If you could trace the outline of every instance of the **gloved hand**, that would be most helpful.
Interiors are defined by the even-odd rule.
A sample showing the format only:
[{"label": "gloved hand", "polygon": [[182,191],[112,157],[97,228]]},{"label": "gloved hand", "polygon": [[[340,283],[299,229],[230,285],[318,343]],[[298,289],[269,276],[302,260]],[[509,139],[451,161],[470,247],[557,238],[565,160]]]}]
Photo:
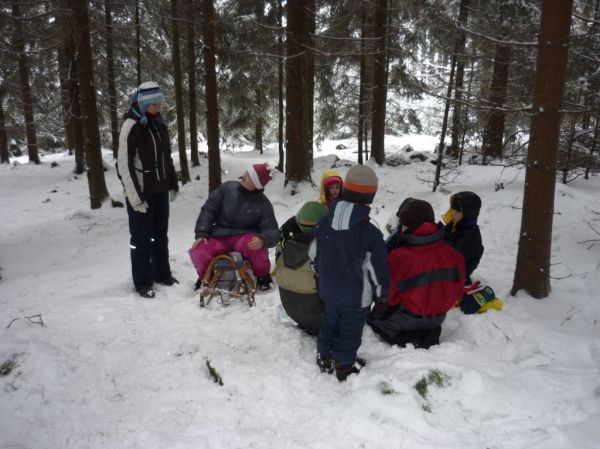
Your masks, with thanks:
[{"label": "gloved hand", "polygon": [[376,319],[380,319],[384,317],[387,312],[388,308],[388,304],[387,299],[382,302],[377,301],[377,299],[374,303],[374,306],[371,312],[371,317]]},{"label": "gloved hand", "polygon": [[263,239],[260,237],[256,236],[251,239],[251,240],[247,245],[250,250],[257,250],[262,248],[265,246],[264,243]]},{"label": "gloved hand", "polygon": [[134,206],[132,206],[135,211],[141,213],[146,213],[148,208],[148,205],[146,201]]},{"label": "gloved hand", "polygon": [[178,192],[174,190],[169,190],[169,198],[170,202],[172,202],[176,199]]},{"label": "gloved hand", "polygon": [[196,239],[195,240],[192,246],[192,249],[196,248],[199,244],[203,243],[207,243],[208,239],[207,237],[200,237]]}]

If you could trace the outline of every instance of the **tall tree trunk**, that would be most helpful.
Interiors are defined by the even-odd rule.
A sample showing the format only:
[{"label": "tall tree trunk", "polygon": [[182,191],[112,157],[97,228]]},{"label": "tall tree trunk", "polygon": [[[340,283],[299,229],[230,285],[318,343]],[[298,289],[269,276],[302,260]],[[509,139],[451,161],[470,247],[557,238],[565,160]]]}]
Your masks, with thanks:
[{"label": "tall tree trunk", "polygon": [[374,54],[376,50],[374,40],[374,10],[375,12],[374,0],[368,0],[362,3],[365,13],[364,32],[363,36],[365,44],[364,53],[364,76],[361,77],[361,84],[363,91],[362,95],[363,99],[363,109],[364,113],[363,120],[363,158],[366,162],[369,158],[369,145],[372,128],[373,103],[374,67]]},{"label": "tall tree trunk", "polygon": [[384,142],[385,138],[385,124],[387,93],[387,31],[386,27],[387,23],[387,0],[378,0],[375,11],[375,27],[374,32],[376,45],[377,45],[374,62],[373,81],[373,102],[371,155],[379,165],[383,164],[385,160]]},{"label": "tall tree trunk", "polygon": [[560,122],[560,112],[565,84],[568,47],[572,8],[572,0],[543,0],[542,5],[533,105],[533,113],[525,179],[522,219],[514,281],[511,294],[515,294],[520,290],[524,290],[535,298],[546,298],[550,291],[550,274],[551,246]]},{"label": "tall tree trunk", "polygon": [[445,136],[446,136],[450,105],[456,64],[456,52],[453,53],[451,63],[451,69],[449,78],[445,108],[443,118],[437,159],[436,164],[436,170],[433,185],[433,192],[436,192],[438,185],[439,187],[440,182],[442,163],[445,145]]},{"label": "tall tree trunk", "polygon": [[[69,73],[71,61],[67,59],[64,49],[64,43],[61,42],[57,52],[58,59],[59,75],[61,94],[61,103],[63,111],[63,121],[65,141],[65,146],[68,150],[68,155],[73,155],[75,148],[74,128],[72,119],[71,118],[71,101],[69,89]],[[62,24],[63,27],[67,25]]]},{"label": "tall tree trunk", "polygon": [[[578,114],[574,113],[566,116],[565,122],[568,123],[569,135],[566,149],[562,155],[559,148],[558,164],[561,165],[560,169],[562,173],[562,183],[567,184],[569,180],[569,174],[573,168],[572,164],[573,148],[575,137],[577,119]],[[580,86],[576,102],[579,104],[581,100],[583,92],[583,88]],[[559,142],[560,144],[560,137]]]},{"label": "tall tree trunk", "polygon": [[77,64],[81,105],[85,143],[85,152],[88,168],[87,172],[91,209],[101,208],[103,202],[109,197],[105,180],[100,138],[95,87],[93,77],[93,68],[90,38],[90,29],[87,2],[76,0],[68,0],[74,17],[76,29],[72,32],[77,33],[76,48],[78,56]]},{"label": "tall tree trunk", "polygon": [[306,102],[307,106],[305,110],[307,131],[308,135],[308,147],[310,167],[312,168],[314,156],[314,103],[315,81],[315,54],[313,49],[315,45],[315,41],[314,37],[316,32],[316,0],[309,0],[305,16],[307,22],[308,36],[308,45],[306,49],[306,53],[307,65],[306,63],[308,89],[305,90],[307,97]]},{"label": "tall tree trunk", "polygon": [[8,144],[8,140],[5,121],[3,100],[4,94],[3,90],[4,89],[0,88],[0,163],[10,163],[9,156]]},{"label": "tall tree trunk", "polygon": [[70,109],[70,120],[73,130],[73,140],[75,155],[75,163],[74,174],[81,174],[85,172],[85,148],[83,124],[79,85],[79,78],[74,46],[71,34],[69,34],[64,38],[68,40],[65,49],[65,57],[70,63],[68,73],[67,83],[69,95]]},{"label": "tall tree trunk", "polygon": [[75,156],[75,162],[74,173],[81,174],[85,172],[85,155],[83,129],[79,92],[77,64],[75,52],[74,31],[76,28],[73,22],[73,18],[69,8],[69,4],[68,0],[64,0],[60,3],[61,11],[58,17],[60,22],[61,35],[58,49],[59,69],[59,74],[66,90],[65,109],[65,119],[66,133],[70,142],[69,149],[73,149]]},{"label": "tall tree trunk", "polygon": [[195,23],[194,19],[196,16],[195,0],[188,0],[187,29],[187,42],[188,76],[189,116],[190,138],[191,160],[193,168],[200,165],[198,149],[197,112],[196,77],[196,58],[195,35]]},{"label": "tall tree trunk", "polygon": [[511,54],[511,50],[509,46],[497,44],[495,53],[493,71],[490,87],[490,93],[489,102],[494,109],[490,113],[487,124],[484,130],[482,141],[482,150],[485,164],[489,157],[496,158],[502,158],[502,147],[505,124],[505,113],[503,109],[507,99],[507,91],[509,75],[509,69]]},{"label": "tall tree trunk", "polygon": [[135,14],[134,21],[135,33],[136,55],[136,66],[137,86],[141,85],[142,81],[141,46],[141,28],[140,15],[139,0],[135,0]]},{"label": "tall tree trunk", "polygon": [[171,0],[172,46],[172,61],[175,92],[178,145],[182,186],[191,181],[187,162],[186,143],[186,138],[184,117],[185,113],[183,104],[182,77],[180,49],[179,24],[178,22],[179,16],[177,0]]},{"label": "tall tree trunk", "polygon": [[278,48],[279,52],[278,69],[278,150],[279,156],[277,168],[280,172],[284,172],[284,50],[283,37],[284,33],[283,22],[283,13],[282,0],[278,0],[278,25],[279,29],[278,36]]},{"label": "tall tree trunk", "polygon": [[112,147],[113,157],[117,159],[117,155],[119,144],[119,128],[117,106],[117,94],[115,80],[114,47],[113,40],[112,14],[111,9],[111,0],[105,0],[105,24],[106,34],[105,38],[106,42],[107,64],[107,76],[108,86],[109,110],[111,129]]},{"label": "tall tree trunk", "polygon": [[287,34],[286,85],[286,183],[291,182],[294,189],[299,182],[306,181],[312,182],[310,172],[309,133],[307,127],[304,113],[310,106],[307,102],[307,97],[305,93],[309,88],[307,77],[307,48],[310,42],[306,16],[309,6],[309,0],[289,0],[287,4]]},{"label": "tall tree trunk", "polygon": [[263,130],[262,107],[261,89],[259,85],[255,88],[256,100],[256,105],[258,112],[255,123],[255,150],[258,150],[261,155],[263,154]]},{"label": "tall tree trunk", "polygon": [[209,161],[209,191],[211,192],[221,185],[221,166],[219,144],[219,123],[218,100],[218,89],[216,75],[215,40],[215,13],[213,0],[202,0],[203,9],[203,20],[202,25],[204,44],[203,53],[205,69],[205,83],[206,105],[207,129],[207,138]]},{"label": "tall tree trunk", "polygon": [[358,163],[362,165],[365,160],[363,146],[363,140],[366,144],[368,132],[368,121],[367,116],[371,106],[369,99],[370,86],[372,81],[372,66],[369,62],[371,49],[368,39],[372,33],[369,33],[372,5],[369,0],[360,2],[361,12],[361,30],[360,53],[360,78],[359,93],[358,116],[358,130],[357,134],[358,148]]},{"label": "tall tree trunk", "polygon": [[592,145],[589,152],[589,157],[587,161],[584,175],[584,179],[589,179],[591,169],[592,161],[592,157],[595,152],[600,145],[600,117],[597,115],[595,115],[594,126],[595,124]]},{"label": "tall tree trunk", "polygon": [[[462,132],[461,140],[459,150],[459,160],[458,162],[459,166],[462,165],[464,152],[465,142],[468,129],[469,117],[469,106],[468,102],[464,109],[462,124],[461,128]],[[474,76],[474,61],[472,58],[469,76],[469,80],[467,90],[467,94],[470,98],[471,94],[471,88]]]},{"label": "tall tree trunk", "polygon": [[12,3],[12,14],[15,18],[15,32],[14,47],[17,54],[18,62],[18,67],[22,101],[23,112],[26,130],[27,145],[29,161],[40,165],[34,115],[33,110],[33,101],[29,79],[30,68],[25,48],[25,39],[23,29],[23,25],[20,18],[21,14],[20,5],[17,3]]},{"label": "tall tree trunk", "polygon": [[462,113],[461,115],[462,103],[462,99],[464,80],[464,71],[466,58],[465,54],[466,34],[462,29],[467,25],[470,0],[461,0],[459,8],[458,27],[457,32],[455,50],[458,51],[455,82],[454,95],[454,103],[452,121],[451,140],[451,144],[448,151],[452,158],[457,158],[459,155],[459,137],[461,133]]}]

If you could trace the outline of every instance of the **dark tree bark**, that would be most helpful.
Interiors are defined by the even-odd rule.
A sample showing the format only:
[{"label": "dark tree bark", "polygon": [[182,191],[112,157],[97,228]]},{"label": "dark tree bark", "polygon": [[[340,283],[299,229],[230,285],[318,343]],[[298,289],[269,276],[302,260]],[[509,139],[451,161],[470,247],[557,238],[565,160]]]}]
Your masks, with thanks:
[{"label": "dark tree bark", "polygon": [[371,155],[379,165],[383,164],[385,160],[384,142],[385,138],[385,124],[387,93],[387,32],[386,28],[387,22],[387,0],[377,0],[375,11],[375,23],[374,35],[376,47],[373,69],[373,102],[371,146]]},{"label": "dark tree bark", "polygon": [[594,122],[594,131],[592,143],[589,153],[589,157],[586,166],[584,175],[584,179],[589,179],[591,168],[592,158],[593,154],[597,151],[597,149],[600,145],[600,117],[596,114]]},{"label": "dark tree bark", "polygon": [[278,0],[278,25],[279,29],[278,36],[278,48],[279,52],[278,69],[278,150],[279,156],[277,168],[280,172],[284,172],[284,49],[283,38],[284,34],[283,21],[283,13],[282,0]]},{"label": "dark tree bark", "polygon": [[256,105],[258,112],[255,123],[255,150],[258,150],[261,155],[263,154],[263,130],[262,107],[261,89],[258,85],[255,90],[256,100]]},{"label": "dark tree bark", "polygon": [[69,98],[69,115],[68,119],[73,131],[73,143],[75,155],[75,163],[74,174],[81,174],[85,172],[85,148],[80,96],[79,91],[78,71],[73,38],[70,32],[63,35],[63,50],[65,60],[68,64],[66,75],[66,80]]},{"label": "dark tree bark", "polygon": [[215,44],[215,40],[214,7],[213,0],[202,0],[202,26],[204,43],[203,52],[205,71],[205,85],[207,120],[207,138],[209,161],[209,191],[211,192],[221,185],[221,168],[219,142],[218,89],[216,75]]},{"label": "dark tree bark", "polygon": [[141,85],[142,81],[141,46],[141,30],[140,15],[139,0],[135,0],[135,15],[134,19],[135,33],[136,57],[136,64],[137,86]]},{"label": "dark tree bark", "polygon": [[77,62],[81,105],[85,143],[85,152],[88,168],[87,172],[91,209],[100,208],[105,200],[109,198],[104,175],[104,169],[101,150],[95,87],[93,76],[93,67],[90,37],[90,29],[87,2],[82,2],[78,0],[68,0],[69,4],[73,14],[76,37]]},{"label": "dark tree bark", "polygon": [[[359,93],[358,116],[358,130],[357,134],[358,148],[358,163],[361,164],[368,159],[368,154],[366,150],[368,141],[368,131],[369,127],[368,112],[372,107],[370,94],[371,90],[373,70],[372,69],[371,45],[369,38],[373,35],[369,31],[372,26],[372,18],[371,14],[372,8],[372,3],[368,0],[360,2],[361,8],[361,21],[360,64],[360,78]],[[363,151],[363,141],[366,144]]]},{"label": "dark tree bark", "polygon": [[461,134],[462,114],[462,98],[464,82],[465,54],[466,34],[462,29],[467,25],[470,0],[461,0],[459,8],[458,25],[455,49],[458,52],[457,59],[454,94],[454,103],[452,121],[451,144],[447,152],[456,159],[459,155],[459,138]]},{"label": "dark tree bark", "polygon": [[9,156],[8,143],[8,139],[7,135],[6,128],[3,103],[4,93],[2,88],[0,88],[0,163],[10,163]]},{"label": "dark tree bark", "polygon": [[314,103],[315,81],[315,56],[314,51],[315,41],[313,37],[316,32],[316,0],[309,0],[305,16],[307,22],[308,36],[308,45],[306,48],[306,56],[307,62],[306,66],[307,72],[306,76],[308,87],[305,92],[307,106],[305,110],[305,118],[308,137],[308,147],[310,168],[312,168],[314,156]]},{"label": "dark tree bark", "polygon": [[20,18],[21,14],[20,5],[17,3],[12,3],[12,15],[16,18],[15,23],[15,30],[14,47],[17,54],[19,75],[23,113],[26,131],[27,144],[29,161],[40,165],[34,115],[33,110],[33,100],[29,78],[30,78],[30,68],[25,47],[25,39],[23,29],[23,25]]},{"label": "dark tree bark", "polygon": [[442,163],[445,145],[445,138],[447,130],[449,111],[453,86],[454,77],[456,65],[456,52],[453,53],[451,63],[451,68],[448,85],[445,108],[442,123],[442,127],[436,165],[436,170],[433,185],[433,192],[436,192],[438,185],[439,187],[440,182]]},{"label": "dark tree bark", "polygon": [[[459,157],[458,164],[462,166],[464,151],[465,143],[467,132],[469,128],[469,104],[467,103],[464,109],[461,129],[462,133],[460,145],[459,150]],[[467,90],[467,95],[470,96],[471,94],[471,88],[474,76],[474,60],[471,60],[471,63],[469,79]]]},{"label": "dark tree bark", "polygon": [[569,36],[572,10],[572,0],[542,0],[541,22],[538,43],[538,52],[531,124],[531,134],[527,159],[522,218],[514,282],[511,292],[514,296],[519,290],[524,290],[535,298],[546,298],[550,291],[550,268],[552,231],[560,123],[560,112],[565,84]]},{"label": "dark tree bark", "polygon": [[[569,132],[568,142],[563,155],[559,150],[558,162],[562,175],[561,180],[563,184],[567,184],[569,181],[569,175],[574,167],[573,166],[573,147],[575,139],[575,134],[577,119],[577,114],[572,114],[565,122],[569,122],[568,126]],[[582,96],[582,87],[580,87],[576,103],[579,104]],[[585,122],[582,127],[586,127]]]},{"label": "dark tree bark", "polygon": [[194,19],[196,16],[195,0],[188,0],[187,29],[187,41],[188,85],[189,115],[190,141],[191,157],[192,167],[200,166],[198,149],[197,112],[196,77],[196,57],[195,34],[195,23]]},{"label": "dark tree bark", "polygon": [[63,121],[65,140],[65,146],[67,149],[69,155],[73,155],[75,150],[75,143],[73,122],[71,119],[71,101],[69,89],[69,73],[71,61],[66,59],[63,42],[62,41],[57,51],[58,61],[60,86],[61,90],[61,103],[63,110]]},{"label": "dark tree bark", "polygon": [[287,4],[287,28],[286,91],[286,178],[285,183],[291,182],[294,187],[300,182],[305,181],[312,182],[310,174],[310,164],[309,133],[305,113],[309,108],[306,92],[309,88],[309,83],[307,79],[307,72],[308,59],[306,50],[310,42],[306,16],[309,6],[309,0],[289,0]]},{"label": "dark tree bark", "polygon": [[178,4],[177,0],[171,0],[172,46],[172,62],[175,91],[177,127],[178,144],[182,186],[191,181],[187,162],[186,143],[186,138],[184,116],[185,113],[183,104],[182,77],[180,47],[179,24],[178,20],[179,16]]},{"label": "dark tree bark", "polygon": [[505,113],[503,109],[507,99],[507,93],[511,52],[510,46],[498,44],[496,46],[492,78],[490,86],[490,92],[489,103],[494,108],[489,116],[487,124],[484,130],[482,141],[482,150],[485,163],[489,157],[496,158],[502,158],[502,148],[505,124]]},{"label": "dark tree bark", "polygon": [[117,93],[115,81],[114,47],[113,40],[112,14],[111,7],[111,0],[105,0],[105,32],[107,60],[107,73],[109,108],[109,112],[111,128],[112,150],[114,159],[117,155],[119,144],[119,128],[117,106]]}]

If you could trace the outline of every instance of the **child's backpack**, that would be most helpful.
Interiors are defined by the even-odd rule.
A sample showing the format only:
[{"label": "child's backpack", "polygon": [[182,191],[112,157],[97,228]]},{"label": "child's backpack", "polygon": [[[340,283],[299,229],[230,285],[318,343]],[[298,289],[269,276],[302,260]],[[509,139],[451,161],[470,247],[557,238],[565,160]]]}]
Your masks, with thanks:
[{"label": "child's backpack", "polygon": [[503,304],[502,300],[496,297],[495,293],[491,287],[486,285],[481,285],[477,281],[473,286],[467,288],[464,295],[459,304],[460,310],[467,314],[483,313],[490,309],[494,309],[499,311],[503,309]]}]

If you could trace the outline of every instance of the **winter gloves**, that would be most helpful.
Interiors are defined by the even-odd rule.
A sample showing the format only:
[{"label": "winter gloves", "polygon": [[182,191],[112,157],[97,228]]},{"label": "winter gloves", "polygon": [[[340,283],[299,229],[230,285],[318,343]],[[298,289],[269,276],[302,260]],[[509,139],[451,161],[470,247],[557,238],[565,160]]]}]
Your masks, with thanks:
[{"label": "winter gloves", "polygon": [[371,312],[371,317],[375,319],[380,319],[384,317],[387,312],[388,308],[388,304],[387,300],[383,301],[384,302],[375,301],[374,306]]},{"label": "winter gloves", "polygon": [[131,207],[137,212],[142,213],[146,213],[148,208],[148,204],[145,201],[141,203]]}]

